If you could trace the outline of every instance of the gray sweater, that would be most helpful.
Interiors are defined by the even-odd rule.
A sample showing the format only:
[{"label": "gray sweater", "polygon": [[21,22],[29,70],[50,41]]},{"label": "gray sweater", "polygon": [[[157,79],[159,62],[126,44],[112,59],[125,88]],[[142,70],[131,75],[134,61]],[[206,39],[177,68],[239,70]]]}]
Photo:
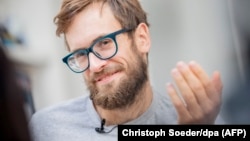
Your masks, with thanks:
[{"label": "gray sweater", "polygon": [[[94,108],[91,100],[88,95],[86,95],[81,97],[67,101],[39,111],[34,114],[31,119],[30,124],[30,128],[34,141],[101,141],[117,141],[118,131],[116,126],[103,126],[105,131],[113,130],[109,133],[101,134],[96,132],[95,128],[100,126],[101,120]],[[154,95],[152,103],[150,107],[146,112],[136,119],[125,124],[177,124],[177,115],[175,110],[167,94],[161,94],[154,91]],[[215,122],[220,123],[222,122],[219,119]]]}]

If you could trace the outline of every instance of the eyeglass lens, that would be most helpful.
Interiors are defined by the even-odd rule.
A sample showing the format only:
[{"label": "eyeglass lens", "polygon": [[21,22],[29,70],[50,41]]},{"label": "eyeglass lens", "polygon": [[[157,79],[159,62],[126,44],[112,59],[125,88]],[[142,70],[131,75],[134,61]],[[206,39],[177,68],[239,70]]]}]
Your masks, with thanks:
[{"label": "eyeglass lens", "polygon": [[68,59],[68,64],[71,69],[76,72],[79,72],[83,71],[88,68],[89,64],[89,60],[88,56],[89,52],[93,52],[94,55],[100,59],[108,59],[112,57],[116,54],[117,49],[115,41],[111,38],[105,38],[101,40],[100,40],[97,42],[90,48],[82,50],[80,50],[72,54]]}]

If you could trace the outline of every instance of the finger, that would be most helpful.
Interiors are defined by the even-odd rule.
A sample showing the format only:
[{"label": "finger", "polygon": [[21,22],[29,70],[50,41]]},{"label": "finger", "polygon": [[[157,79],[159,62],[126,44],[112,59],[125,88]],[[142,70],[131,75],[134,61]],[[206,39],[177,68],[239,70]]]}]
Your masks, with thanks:
[{"label": "finger", "polygon": [[218,71],[216,71],[213,73],[212,82],[214,85],[217,92],[217,93],[211,95],[212,99],[215,99],[215,102],[218,103],[221,101],[222,92],[222,88],[223,88],[221,79],[220,74]]},{"label": "finger", "polygon": [[172,75],[175,81],[177,86],[178,86],[180,92],[186,104],[187,109],[193,117],[194,116],[199,117],[201,114],[202,113],[201,110],[200,106],[199,106],[195,97],[191,89],[188,85],[185,80],[182,76],[180,72],[176,69],[173,69],[172,71]]},{"label": "finger", "polygon": [[207,101],[208,98],[204,87],[203,88],[203,84],[201,82],[194,74],[187,65],[183,62],[179,62],[177,65],[178,70],[179,69],[187,83],[191,89],[198,103],[201,107],[203,109],[209,106],[210,102],[211,101]]},{"label": "finger", "polygon": [[222,93],[222,89],[223,87],[220,73],[217,71],[216,70],[213,74],[212,81],[215,85],[216,90],[220,93]]},{"label": "finger", "polygon": [[185,104],[181,98],[178,94],[174,87],[171,83],[168,83],[166,86],[167,93],[168,93],[172,102],[175,107],[178,114],[179,121],[183,121],[183,119],[181,118],[186,117],[186,119],[189,119],[191,116],[186,108]]},{"label": "finger", "polygon": [[[199,64],[194,61],[191,61],[189,64],[189,65],[191,69],[194,73],[199,79],[202,83],[205,88],[207,96],[212,100],[210,101],[213,101],[217,99],[218,99],[219,94],[217,93],[220,93],[216,90],[215,85],[210,79],[209,77],[202,68]],[[219,81],[217,79],[219,78],[215,78],[214,82],[215,81]],[[215,82],[218,83],[220,82]]]}]

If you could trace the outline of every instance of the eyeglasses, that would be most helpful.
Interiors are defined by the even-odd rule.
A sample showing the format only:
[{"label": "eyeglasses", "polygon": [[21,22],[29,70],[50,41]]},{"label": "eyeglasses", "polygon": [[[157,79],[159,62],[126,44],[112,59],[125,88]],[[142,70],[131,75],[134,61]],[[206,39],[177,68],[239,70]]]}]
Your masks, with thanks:
[{"label": "eyeglasses", "polygon": [[118,46],[116,40],[116,35],[126,32],[130,31],[132,29],[122,29],[115,32],[109,34],[105,36],[100,38],[93,43],[89,48],[84,49],[80,49],[69,54],[62,59],[64,63],[68,64],[67,65],[73,72],[78,73],[84,72],[84,71],[88,69],[90,65],[89,60],[89,53],[91,53],[91,52],[98,58],[102,60],[106,60],[111,58],[116,55],[116,54],[118,50]]}]

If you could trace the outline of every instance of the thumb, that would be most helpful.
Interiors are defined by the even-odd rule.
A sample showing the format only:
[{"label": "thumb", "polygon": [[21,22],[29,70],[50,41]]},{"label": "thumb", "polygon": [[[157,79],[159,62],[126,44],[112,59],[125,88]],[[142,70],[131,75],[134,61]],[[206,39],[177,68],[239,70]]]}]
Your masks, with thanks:
[{"label": "thumb", "polygon": [[212,76],[212,81],[214,85],[216,90],[220,93],[222,92],[223,84],[222,83],[221,76],[220,72],[216,71],[215,71]]}]

